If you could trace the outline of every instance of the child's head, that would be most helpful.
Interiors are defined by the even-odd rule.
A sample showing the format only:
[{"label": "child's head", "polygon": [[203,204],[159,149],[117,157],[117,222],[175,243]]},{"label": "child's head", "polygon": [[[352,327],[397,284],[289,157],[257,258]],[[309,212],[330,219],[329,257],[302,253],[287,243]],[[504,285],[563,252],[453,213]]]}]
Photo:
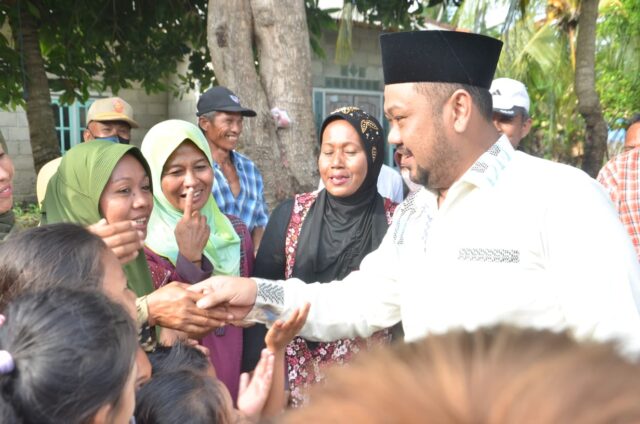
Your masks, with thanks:
[{"label": "child's head", "polygon": [[97,291],[75,290],[56,288],[25,294],[14,299],[5,310],[6,321],[0,328],[0,420],[4,423],[85,423],[90,421],[117,424],[128,423],[133,412],[135,401],[134,387],[135,377],[134,361],[137,343],[135,326],[126,311]]},{"label": "child's head", "polygon": [[102,239],[78,225],[67,223],[58,223],[34,228],[20,232],[0,246],[0,310],[3,310],[12,299],[24,292],[41,290],[54,287],[64,287],[74,289],[94,289],[101,290],[113,300],[122,304],[133,315],[135,311],[134,295],[126,286],[126,278],[113,252],[103,243]]},{"label": "child's head", "polygon": [[152,375],[186,369],[205,374],[211,375],[212,366],[209,360],[205,354],[196,348],[188,345],[182,342],[177,342],[171,346],[159,346],[152,352],[148,354],[152,367]]},{"label": "child's head", "polygon": [[135,416],[137,424],[171,424],[181,422],[187,422],[191,424],[225,424],[234,422],[233,418],[235,414],[229,392],[220,381],[195,370],[183,368],[174,371],[170,371],[154,374],[151,380],[138,391]]},{"label": "child's head", "polygon": [[31,291],[64,285],[69,288],[100,288],[104,271],[101,256],[106,247],[100,238],[92,234],[82,227],[74,224],[62,223],[33,228],[17,233],[0,246],[0,291],[3,308],[14,297],[26,291]]},{"label": "child's head", "polygon": [[399,422],[406,423],[555,423],[572,422],[596,424],[618,422],[640,422],[640,365],[621,356],[612,344],[576,341],[569,333],[557,333],[547,330],[496,326],[472,331],[454,330],[441,335],[431,335],[417,342],[397,345],[358,357],[344,368],[330,370],[325,385],[312,387],[309,406],[290,412],[281,422],[348,423],[356,422],[377,423]]}]

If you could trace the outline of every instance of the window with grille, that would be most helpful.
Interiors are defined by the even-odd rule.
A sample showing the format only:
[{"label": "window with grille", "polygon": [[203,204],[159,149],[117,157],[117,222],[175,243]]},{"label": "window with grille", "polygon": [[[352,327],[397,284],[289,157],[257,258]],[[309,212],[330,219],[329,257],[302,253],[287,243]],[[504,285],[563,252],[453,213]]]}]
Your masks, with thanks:
[{"label": "window with grille", "polygon": [[61,105],[57,99],[54,99],[52,103],[56,130],[61,154],[63,154],[75,145],[81,143],[83,139],[82,136],[83,132],[86,127],[86,111],[95,99],[91,99],[84,103],[76,102],[70,105]]}]

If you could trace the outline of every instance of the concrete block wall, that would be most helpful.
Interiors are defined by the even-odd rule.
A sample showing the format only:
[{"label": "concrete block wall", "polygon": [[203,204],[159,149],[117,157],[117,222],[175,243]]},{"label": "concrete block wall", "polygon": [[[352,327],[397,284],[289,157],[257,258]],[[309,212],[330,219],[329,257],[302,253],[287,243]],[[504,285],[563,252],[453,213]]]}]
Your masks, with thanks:
[{"label": "concrete block wall", "polygon": [[[371,80],[379,80],[381,88],[383,79],[380,48],[378,38],[382,32],[380,30],[365,24],[354,23],[352,42],[352,47],[353,53],[348,66],[365,67],[365,74],[364,79]],[[312,56],[312,75],[314,87],[325,87],[325,77],[344,77],[341,72],[342,66],[335,63],[335,56],[337,36],[337,31],[332,31],[323,33],[322,42],[323,48],[327,58],[323,60],[315,55]]]},{"label": "concrete block wall", "polygon": [[7,144],[8,153],[11,158],[14,165],[15,171],[13,184],[14,188],[14,198],[16,202],[30,202],[35,201],[35,175],[30,142],[29,131],[26,114],[23,108],[19,108],[14,111],[10,111],[0,110],[0,129]]},{"label": "concrete block wall", "polygon": [[[198,95],[194,90],[185,91],[176,96],[173,94],[169,94],[167,98],[168,114],[168,119],[181,119],[192,123],[197,124],[196,113],[196,107]],[[178,64],[177,74],[172,79],[172,83],[179,84],[179,79],[178,75],[185,75],[188,71],[188,66],[186,60]]]},{"label": "concrete block wall", "polygon": [[167,104],[170,93],[164,93],[147,94],[142,88],[137,87],[131,89],[121,90],[117,95],[132,105],[134,113],[134,118],[140,127],[132,131],[132,139],[131,143],[139,147],[145,135],[150,128],[156,124],[168,118],[168,108]]}]

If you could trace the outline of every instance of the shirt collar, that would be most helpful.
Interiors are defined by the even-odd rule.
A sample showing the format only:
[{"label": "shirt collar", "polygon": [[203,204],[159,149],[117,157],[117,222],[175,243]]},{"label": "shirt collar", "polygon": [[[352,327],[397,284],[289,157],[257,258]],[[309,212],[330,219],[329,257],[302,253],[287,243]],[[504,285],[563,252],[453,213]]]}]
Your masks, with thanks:
[{"label": "shirt collar", "polygon": [[478,187],[491,187],[495,185],[498,180],[501,173],[512,159],[515,151],[513,147],[506,136],[502,135],[488,150],[484,152],[468,170],[463,175],[458,182],[464,182],[472,184]]},{"label": "shirt collar", "polygon": [[[242,170],[243,168],[241,158],[239,153],[235,152],[235,150],[231,150],[233,151],[230,151],[230,160],[237,170]],[[213,162],[213,166],[214,168],[219,170],[220,168],[219,164],[214,160]]]}]

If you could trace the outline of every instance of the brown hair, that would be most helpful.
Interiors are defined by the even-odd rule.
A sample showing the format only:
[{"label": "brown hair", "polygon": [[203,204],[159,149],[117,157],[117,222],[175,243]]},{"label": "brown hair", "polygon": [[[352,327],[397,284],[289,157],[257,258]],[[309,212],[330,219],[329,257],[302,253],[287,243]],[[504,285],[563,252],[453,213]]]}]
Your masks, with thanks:
[{"label": "brown hair", "polygon": [[285,416],[283,422],[380,423],[400,422],[405,423],[553,423],[576,422],[585,423],[640,422],[640,366],[622,357],[616,350],[614,345],[591,342],[578,343],[567,333],[555,333],[550,331],[498,326],[472,332],[456,331],[429,337],[416,343],[400,345],[359,358],[347,367],[333,370],[327,378],[327,386],[312,389],[310,406]]},{"label": "brown hair", "polygon": [[484,88],[465,84],[453,83],[425,82],[421,82],[414,85],[415,91],[423,95],[429,99],[432,105],[433,112],[438,116],[442,113],[442,105],[452,96],[455,91],[460,89],[468,92],[481,117],[487,122],[492,122],[493,108],[492,97],[489,91]]},{"label": "brown hair", "polygon": [[13,298],[26,291],[38,291],[53,287],[62,287],[77,289],[101,290],[104,276],[104,269],[102,263],[102,254],[108,249],[100,238],[79,225],[68,223],[56,223],[21,231],[10,237],[0,246],[0,311],[4,310]]}]

